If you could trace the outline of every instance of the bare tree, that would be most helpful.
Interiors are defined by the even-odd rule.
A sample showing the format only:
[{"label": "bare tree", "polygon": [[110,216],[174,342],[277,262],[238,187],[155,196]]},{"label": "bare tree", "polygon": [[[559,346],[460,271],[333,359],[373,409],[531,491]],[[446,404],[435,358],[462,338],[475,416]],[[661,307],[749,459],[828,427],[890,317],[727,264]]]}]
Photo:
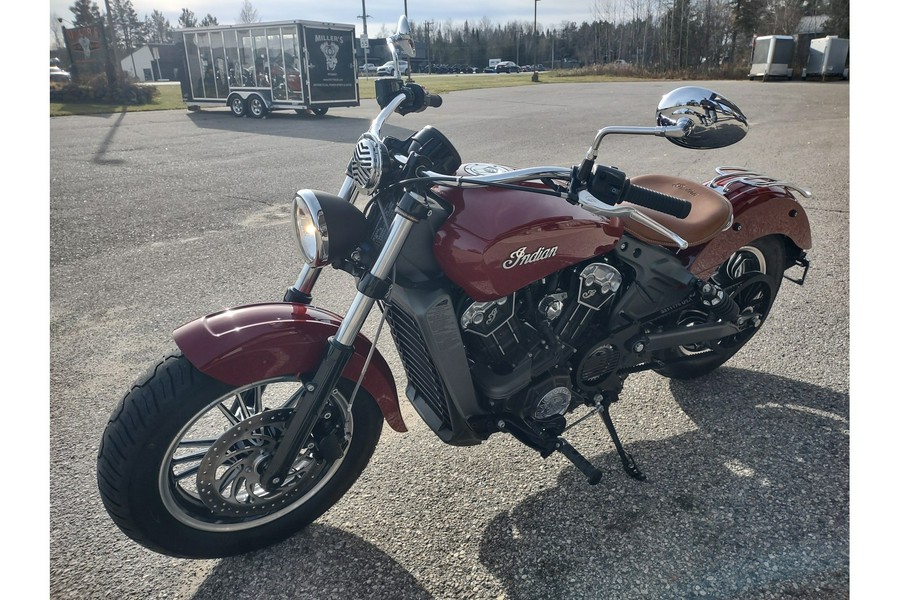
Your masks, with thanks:
[{"label": "bare tree", "polygon": [[260,22],[260,18],[257,11],[253,8],[252,3],[248,0],[244,0],[238,19],[238,23],[253,23]]}]

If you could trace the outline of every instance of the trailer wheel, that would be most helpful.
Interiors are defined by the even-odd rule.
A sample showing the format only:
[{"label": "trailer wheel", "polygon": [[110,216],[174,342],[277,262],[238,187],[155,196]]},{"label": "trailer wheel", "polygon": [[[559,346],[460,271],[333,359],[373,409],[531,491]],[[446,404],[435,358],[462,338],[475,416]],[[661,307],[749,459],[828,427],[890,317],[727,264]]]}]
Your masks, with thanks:
[{"label": "trailer wheel", "polygon": [[311,108],[310,110],[314,116],[322,116],[326,114],[328,110],[328,107],[318,107],[314,108]]},{"label": "trailer wheel", "polygon": [[229,107],[232,113],[236,117],[244,117],[247,111],[247,107],[245,101],[239,95],[234,95],[229,101]]},{"label": "trailer wheel", "polygon": [[264,118],[269,111],[263,99],[257,95],[252,95],[247,101],[247,109],[251,117],[256,118]]}]

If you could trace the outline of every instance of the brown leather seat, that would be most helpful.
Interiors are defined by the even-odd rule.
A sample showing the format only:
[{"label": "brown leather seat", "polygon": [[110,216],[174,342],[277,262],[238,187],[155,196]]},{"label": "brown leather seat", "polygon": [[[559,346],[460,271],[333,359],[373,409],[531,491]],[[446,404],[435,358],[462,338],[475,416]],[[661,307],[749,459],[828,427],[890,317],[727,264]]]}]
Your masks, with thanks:
[{"label": "brown leather seat", "polygon": [[[680,178],[660,175],[645,175],[631,178],[632,184],[667,194],[688,201],[693,205],[688,218],[682,219],[661,212],[624,202],[621,206],[628,206],[638,209],[646,215],[680,236],[691,246],[705,243],[731,224],[732,218],[732,205],[726,198],[717,192],[699,183]],[[677,246],[673,241],[630,219],[626,219],[625,228],[629,233],[644,241],[670,247]]]}]

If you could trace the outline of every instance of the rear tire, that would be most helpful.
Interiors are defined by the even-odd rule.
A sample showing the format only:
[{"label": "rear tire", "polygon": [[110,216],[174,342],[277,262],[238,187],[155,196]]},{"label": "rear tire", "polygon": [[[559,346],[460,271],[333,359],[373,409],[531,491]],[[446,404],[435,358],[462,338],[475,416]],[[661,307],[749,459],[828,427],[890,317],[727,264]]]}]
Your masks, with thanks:
[{"label": "rear tire", "polygon": [[[783,241],[778,236],[768,236],[754,241],[738,250],[724,263],[718,267],[712,279],[727,291],[729,283],[748,273],[758,272],[767,275],[770,279],[771,288],[754,294],[754,290],[738,289],[730,293],[743,311],[755,303],[762,309],[762,319],[764,323],[780,288],[785,268],[785,250]],[[655,371],[661,375],[675,379],[691,379],[705,375],[713,371],[733,357],[758,331],[758,326],[745,331],[732,338],[694,347],[681,347],[663,352],[663,360],[678,360]],[[680,313],[675,322],[681,324],[705,321],[705,315],[690,309]],[[687,358],[696,353],[696,358]],[[767,294],[761,299],[760,294]]]},{"label": "rear tire", "polygon": [[361,388],[351,408],[347,406],[355,383],[341,379],[311,436],[314,446],[302,450],[283,486],[270,493],[258,486],[259,475],[284,428],[284,423],[293,409],[283,402],[303,383],[291,375],[236,388],[202,374],[179,352],[167,356],[136,382],[114,411],[104,432],[97,460],[98,485],[103,503],[116,525],[131,539],[156,552],[183,558],[216,558],[243,553],[271,545],[302,529],[335,504],[359,477],[374,452],[384,421],[375,401]]},{"label": "rear tire", "polygon": [[247,103],[247,111],[250,116],[257,119],[265,117],[269,111],[263,99],[257,95],[253,95],[248,98]]}]

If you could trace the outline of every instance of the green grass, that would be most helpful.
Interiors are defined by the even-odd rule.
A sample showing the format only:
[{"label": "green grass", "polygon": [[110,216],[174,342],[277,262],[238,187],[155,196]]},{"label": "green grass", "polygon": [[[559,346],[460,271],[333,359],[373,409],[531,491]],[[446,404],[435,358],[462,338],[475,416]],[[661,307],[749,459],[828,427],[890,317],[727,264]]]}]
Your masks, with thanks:
[{"label": "green grass", "polygon": [[[471,89],[536,85],[551,83],[586,83],[639,80],[638,78],[601,75],[562,75],[556,72],[540,73],[538,82],[531,82],[531,73],[487,75],[466,75],[462,74],[413,77],[414,81],[426,87],[430,93],[441,94]],[[160,94],[153,103],[144,105],[119,105],[88,103],[50,103],[50,117],[158,110],[187,110],[182,98],[180,85],[162,85],[158,87]],[[361,77],[359,81],[360,98],[365,99],[375,99],[374,85],[375,78]]]}]

